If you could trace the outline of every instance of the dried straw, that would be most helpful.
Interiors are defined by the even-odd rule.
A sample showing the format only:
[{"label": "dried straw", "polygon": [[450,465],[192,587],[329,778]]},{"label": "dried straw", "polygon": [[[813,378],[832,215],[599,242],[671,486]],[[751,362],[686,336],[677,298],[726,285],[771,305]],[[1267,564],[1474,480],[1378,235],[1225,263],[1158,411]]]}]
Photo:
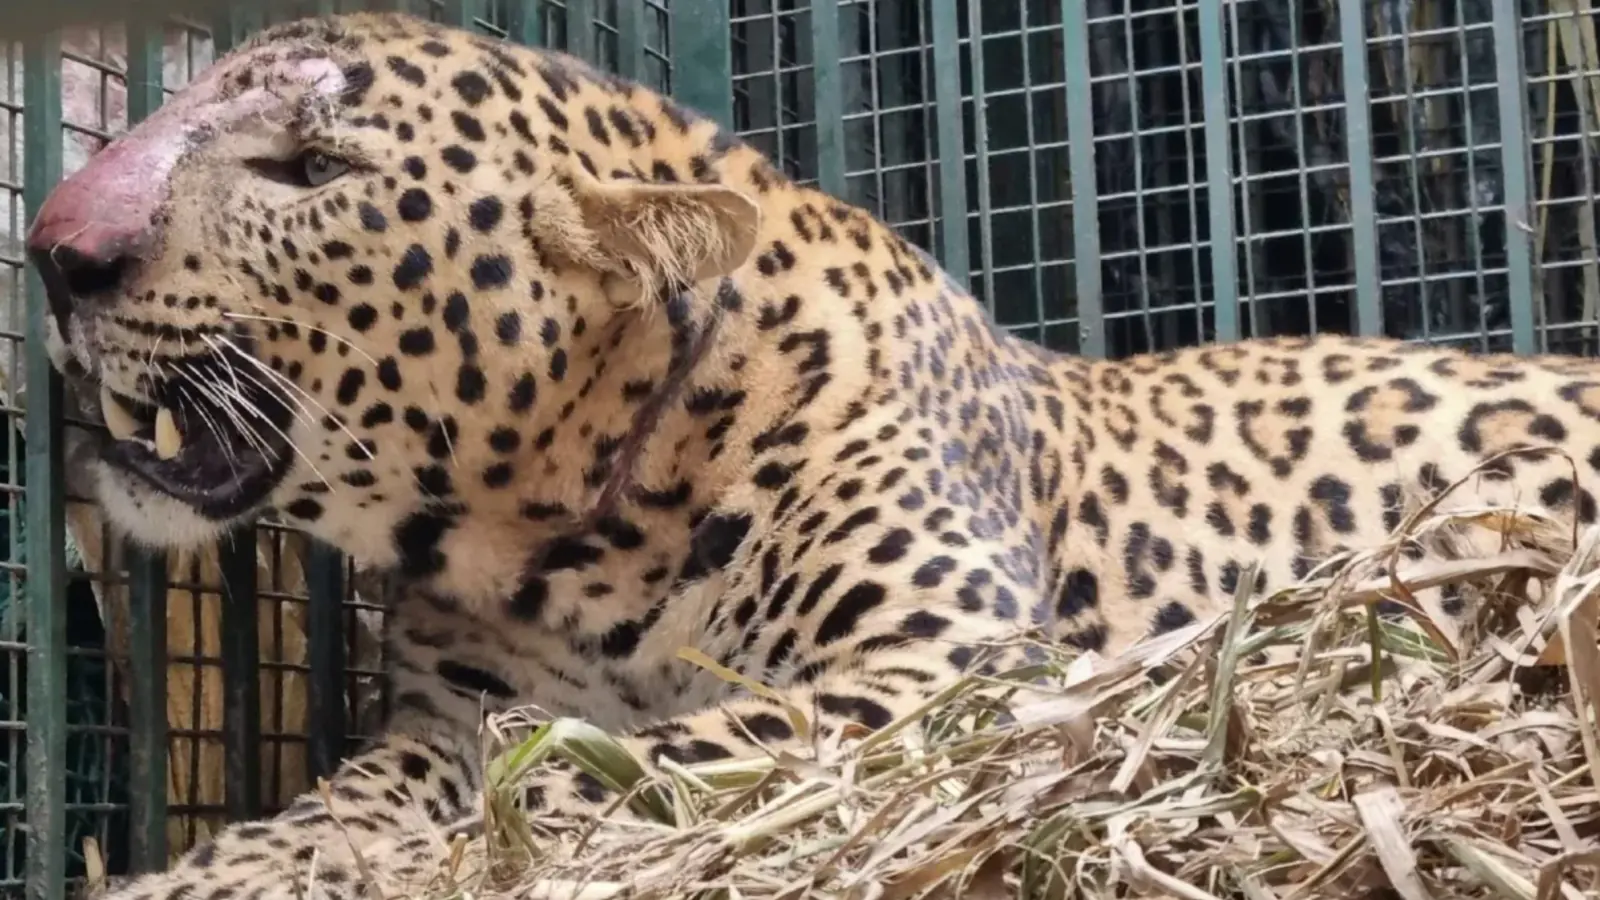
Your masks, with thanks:
[{"label": "dried straw", "polygon": [[[1429,504],[1377,549],[1342,556],[1300,584],[1267,597],[1238,596],[1234,610],[1110,659],[1052,649],[1049,665],[1001,678],[969,680],[948,692],[925,719],[913,716],[882,733],[841,736],[803,760],[783,754],[745,763],[647,765],[581,722],[556,721],[517,742],[509,726],[491,729],[503,742],[491,770],[487,826],[471,840],[456,838],[446,870],[416,895],[604,900],[608,898],[908,898],[913,896],[1298,900],[1357,897],[1543,900],[1600,896],[1600,795],[1596,789],[1600,695],[1600,526],[1580,533],[1537,511],[1492,508],[1440,510]],[[555,752],[612,783],[632,787],[659,822],[534,823],[514,808],[519,775]],[[1416,598],[1420,588],[1454,584],[1471,612],[1462,626]],[[1500,537],[1498,553],[1460,556],[1462,534],[1487,528]],[[1288,662],[1246,665],[1253,652],[1274,646],[1294,650]],[[1407,613],[1399,622],[1375,615],[1377,600],[1396,601]],[[1407,543],[1435,551],[1424,562],[1405,564]],[[1018,683],[1048,670],[1044,686]]]}]

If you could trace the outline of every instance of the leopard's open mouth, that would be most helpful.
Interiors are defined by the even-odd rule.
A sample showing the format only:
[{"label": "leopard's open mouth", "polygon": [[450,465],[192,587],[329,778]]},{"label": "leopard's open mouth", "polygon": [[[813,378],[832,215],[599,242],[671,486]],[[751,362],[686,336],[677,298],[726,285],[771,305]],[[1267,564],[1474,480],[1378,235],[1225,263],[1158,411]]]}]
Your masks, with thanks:
[{"label": "leopard's open mouth", "polygon": [[182,373],[181,377],[144,384],[147,401],[130,397],[101,386],[97,402],[111,439],[101,449],[101,459],[114,468],[138,478],[150,487],[188,505],[207,518],[221,520],[243,515],[264,502],[285,476],[295,454],[288,435],[293,413],[281,393],[253,377],[245,378],[213,357],[190,358],[163,368]]}]

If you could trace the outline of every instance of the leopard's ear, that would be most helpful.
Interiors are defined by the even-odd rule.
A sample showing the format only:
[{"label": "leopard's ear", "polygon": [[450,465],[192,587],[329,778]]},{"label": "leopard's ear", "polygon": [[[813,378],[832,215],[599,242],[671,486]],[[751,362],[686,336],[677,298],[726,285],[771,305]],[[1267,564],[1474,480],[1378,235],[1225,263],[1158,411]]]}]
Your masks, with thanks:
[{"label": "leopard's ear", "polygon": [[731,274],[751,258],[761,223],[761,207],[746,194],[721,184],[657,183],[628,180],[603,182],[581,171],[569,180],[570,218],[563,222],[544,218],[541,229],[554,228],[561,234],[555,245],[566,248],[570,257],[603,271],[629,297],[651,296],[667,285],[689,285]]}]

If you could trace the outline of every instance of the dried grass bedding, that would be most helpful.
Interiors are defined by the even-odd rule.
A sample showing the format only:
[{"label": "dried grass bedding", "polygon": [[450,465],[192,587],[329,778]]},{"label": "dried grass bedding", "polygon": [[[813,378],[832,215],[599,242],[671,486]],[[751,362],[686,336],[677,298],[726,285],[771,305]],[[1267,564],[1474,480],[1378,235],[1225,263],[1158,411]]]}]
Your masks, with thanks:
[{"label": "dried grass bedding", "polygon": [[[1112,659],[1048,648],[1045,665],[958,684],[916,715],[876,733],[848,733],[816,745],[815,757],[645,767],[594,728],[567,719],[541,725],[513,716],[490,721],[487,816],[450,844],[450,859],[427,889],[401,894],[458,898],[774,898],[1220,898],[1251,900],[1334,898],[1575,900],[1600,897],[1600,648],[1600,525],[1580,532],[1537,510],[1449,507],[1437,501],[1418,508],[1382,546],[1341,554],[1293,587],[1269,596],[1238,594],[1233,613],[1193,624]],[[654,823],[529,821],[515,809],[518,778],[550,754],[560,754],[629,793]],[[1447,584],[1472,613],[1454,621],[1415,592]],[[1251,666],[1245,659],[1274,645],[1294,649],[1285,663]],[[1460,552],[1471,531],[1496,536],[1494,552]],[[1374,614],[1380,599],[1405,610],[1398,621]],[[1426,562],[1408,562],[1407,545],[1436,551]]]},{"label": "dried grass bedding", "polygon": [[[878,733],[845,735],[816,747],[816,757],[645,769],[592,728],[559,720],[518,741],[501,721],[483,840],[461,840],[430,894],[542,898],[803,898],[1018,897],[1299,898],[1591,898],[1600,896],[1600,730],[1600,649],[1600,526],[1578,532],[1535,510],[1445,507],[1438,501],[1416,510],[1384,545],[1332,559],[1297,586],[1267,597],[1237,597],[1235,614],[1201,622],[1111,659],[1052,650],[1047,665],[993,679],[970,679],[937,699],[920,725],[913,716]],[[563,753],[596,775],[634,788],[632,798],[659,816],[653,826],[612,820],[534,831],[512,806],[517,775],[548,753]],[[1413,592],[1448,584],[1473,611],[1461,629]],[[1451,552],[1473,528],[1500,535],[1498,552],[1468,556]],[[1298,662],[1251,667],[1243,659],[1274,644],[1298,648]],[[1407,543],[1441,551],[1444,559],[1407,563]],[[1402,620],[1379,619],[1374,604],[1383,599],[1406,609]],[[1146,675],[1159,666],[1171,676],[1158,685]],[[1017,681],[1049,674],[1029,692]]]}]

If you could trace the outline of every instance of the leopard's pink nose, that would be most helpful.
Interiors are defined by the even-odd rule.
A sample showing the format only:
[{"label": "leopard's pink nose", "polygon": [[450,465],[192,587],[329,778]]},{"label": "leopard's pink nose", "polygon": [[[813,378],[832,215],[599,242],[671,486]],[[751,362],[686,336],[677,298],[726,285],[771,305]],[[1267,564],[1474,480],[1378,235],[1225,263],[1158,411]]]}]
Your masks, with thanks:
[{"label": "leopard's pink nose", "polygon": [[155,241],[155,217],[166,199],[173,152],[157,137],[133,132],[93,156],[83,168],[56,186],[39,210],[28,233],[26,250],[45,286],[51,310],[63,333],[76,305],[115,295],[133,265],[150,251]]}]

